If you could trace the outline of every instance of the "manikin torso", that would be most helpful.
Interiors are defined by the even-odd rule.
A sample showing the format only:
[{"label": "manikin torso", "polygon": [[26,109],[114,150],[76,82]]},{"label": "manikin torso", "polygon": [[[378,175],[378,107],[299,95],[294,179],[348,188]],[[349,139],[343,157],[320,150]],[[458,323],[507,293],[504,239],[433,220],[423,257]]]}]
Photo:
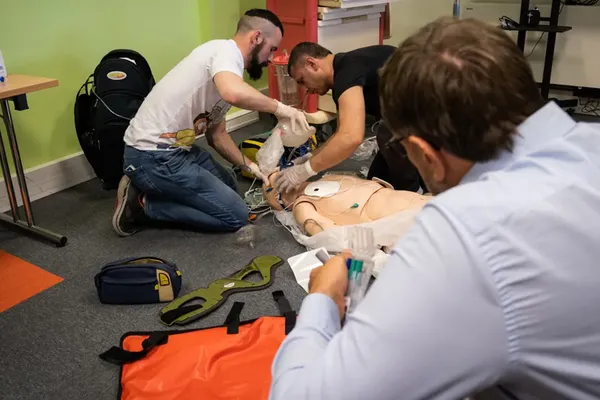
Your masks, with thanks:
[{"label": "manikin torso", "polygon": [[[273,190],[269,192],[265,191],[265,196],[273,208],[281,210],[285,208],[292,211],[296,221],[308,235],[314,235],[324,230],[341,225],[351,225],[374,221],[404,211],[422,208],[431,197],[408,191],[396,191],[388,184],[382,181],[361,179],[353,176],[341,175],[326,175],[318,181],[304,184],[292,193],[283,194],[280,198]],[[274,181],[274,174],[270,180]]]}]

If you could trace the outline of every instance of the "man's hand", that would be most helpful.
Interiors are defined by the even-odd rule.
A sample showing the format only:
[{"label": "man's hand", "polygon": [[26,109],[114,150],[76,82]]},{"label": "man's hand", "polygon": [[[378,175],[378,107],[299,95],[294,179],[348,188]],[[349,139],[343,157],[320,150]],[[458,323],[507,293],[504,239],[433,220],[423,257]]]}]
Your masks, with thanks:
[{"label": "man's hand", "polygon": [[329,259],[326,264],[311,271],[309,285],[309,293],[319,293],[327,295],[334,301],[338,308],[341,321],[344,315],[345,305],[344,300],[348,285],[348,271],[346,262],[351,255],[348,251]]},{"label": "man's hand", "polygon": [[310,129],[310,125],[308,123],[304,112],[293,107],[285,105],[278,101],[277,109],[274,114],[278,119],[289,119],[291,124],[291,130],[294,131],[297,129],[305,130],[305,131]]},{"label": "man's hand", "polygon": [[313,155],[312,153],[308,153],[304,155],[293,160],[292,163],[295,165],[301,165],[307,162]]},{"label": "man's hand", "polygon": [[267,186],[269,185],[269,181],[268,177],[264,174],[262,172],[259,167],[256,163],[252,162],[252,163],[246,166],[246,170],[251,173],[257,178],[262,180],[263,182],[267,184]]},{"label": "man's hand", "polygon": [[280,193],[286,193],[300,185],[312,176],[316,175],[316,172],[311,168],[309,160],[301,165],[295,165],[281,171],[275,179],[274,185],[276,190]]}]

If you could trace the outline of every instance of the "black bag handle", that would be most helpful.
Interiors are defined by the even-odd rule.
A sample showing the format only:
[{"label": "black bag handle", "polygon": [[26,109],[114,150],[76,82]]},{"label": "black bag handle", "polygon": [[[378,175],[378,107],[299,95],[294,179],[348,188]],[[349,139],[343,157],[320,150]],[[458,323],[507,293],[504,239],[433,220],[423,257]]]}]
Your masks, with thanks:
[{"label": "black bag handle", "polygon": [[123,264],[132,263],[132,262],[146,259],[157,260],[159,264],[160,263],[172,266],[175,266],[175,264],[159,257],[149,256],[141,256],[137,257],[132,257],[124,258],[113,261],[107,263],[102,267],[110,267],[119,265]]},{"label": "black bag handle", "polygon": [[99,355],[101,359],[115,365],[120,366],[124,364],[131,363],[142,359],[154,348],[160,345],[162,345],[168,342],[168,332],[155,332],[143,341],[142,345],[143,349],[140,351],[128,351],[118,347],[114,346],[105,352]]},{"label": "black bag handle", "polygon": [[[272,295],[278,306],[280,313],[285,319],[285,334],[288,335],[295,326],[297,316],[291,307],[291,306],[283,291],[279,290],[273,292]],[[232,307],[223,325],[227,327],[227,334],[236,334],[239,332],[240,316],[242,310],[244,306],[244,302],[235,302]]]},{"label": "black bag handle", "polygon": [[277,302],[279,310],[282,316],[285,317],[285,335],[289,334],[294,327],[296,322],[297,316],[296,312],[292,309],[290,304],[283,291],[279,290],[272,293],[274,300]]},{"label": "black bag handle", "polygon": [[245,303],[241,302],[235,302],[225,320],[224,324],[227,328],[227,334],[237,334],[239,331],[240,315]]}]

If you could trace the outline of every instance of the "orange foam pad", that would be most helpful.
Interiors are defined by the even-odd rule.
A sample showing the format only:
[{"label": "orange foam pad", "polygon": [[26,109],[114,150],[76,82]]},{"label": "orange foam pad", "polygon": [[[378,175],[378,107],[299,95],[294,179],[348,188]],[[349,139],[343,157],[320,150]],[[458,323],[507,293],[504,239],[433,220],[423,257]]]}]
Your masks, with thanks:
[{"label": "orange foam pad", "polygon": [[0,250],[0,281],[2,284],[0,291],[0,313],[61,282],[64,279],[41,268],[19,258]]}]

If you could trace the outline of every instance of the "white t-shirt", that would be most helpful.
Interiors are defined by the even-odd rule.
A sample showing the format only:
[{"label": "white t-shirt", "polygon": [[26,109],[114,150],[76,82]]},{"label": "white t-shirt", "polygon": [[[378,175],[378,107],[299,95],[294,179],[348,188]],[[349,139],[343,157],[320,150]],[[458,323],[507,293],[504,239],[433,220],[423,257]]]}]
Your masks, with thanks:
[{"label": "white t-shirt", "polygon": [[158,150],[189,149],[198,137],[202,135],[210,128],[223,120],[231,106],[222,99],[213,81],[213,77],[219,72],[228,71],[243,77],[244,63],[241,52],[233,40],[214,40],[203,44],[195,49],[160,80],[145,99],[125,133],[124,139],[126,144],[140,150]]}]

